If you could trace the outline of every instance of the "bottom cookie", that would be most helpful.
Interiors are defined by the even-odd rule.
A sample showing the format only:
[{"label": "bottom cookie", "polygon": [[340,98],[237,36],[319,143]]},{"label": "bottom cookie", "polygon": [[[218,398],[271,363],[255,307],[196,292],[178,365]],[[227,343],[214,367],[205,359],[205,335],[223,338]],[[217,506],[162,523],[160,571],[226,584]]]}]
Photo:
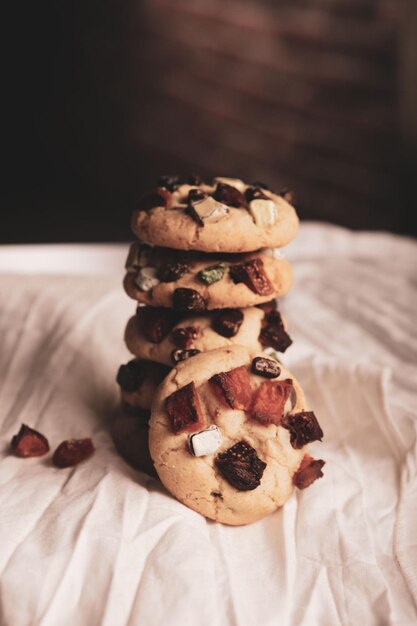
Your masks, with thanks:
[{"label": "bottom cookie", "polygon": [[143,412],[141,416],[137,415],[129,415],[121,412],[114,419],[111,432],[114,444],[118,452],[126,462],[134,468],[144,472],[150,476],[158,477],[150,455],[148,441],[149,429],[148,425],[149,413]]}]

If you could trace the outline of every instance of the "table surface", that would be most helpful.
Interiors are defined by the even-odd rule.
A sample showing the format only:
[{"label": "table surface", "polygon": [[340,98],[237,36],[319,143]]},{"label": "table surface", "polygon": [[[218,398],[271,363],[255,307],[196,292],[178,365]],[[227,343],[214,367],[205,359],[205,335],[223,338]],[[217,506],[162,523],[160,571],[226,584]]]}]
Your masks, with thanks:
[{"label": "table surface", "polygon": [[[326,460],[325,476],[304,492],[295,492],[284,508],[254,524],[236,529],[208,521],[171,498],[157,481],[131,469],[116,453],[107,429],[119,401],[114,378],[118,365],[129,357],[122,338],[125,324],[135,307],[120,288],[127,245],[4,246],[0,248],[0,417],[2,442],[0,460],[0,623],[5,626],[108,625],[262,625],[417,624],[417,551],[415,533],[417,514],[417,432],[415,391],[417,376],[417,242],[384,233],[355,233],[329,225],[303,224],[296,240],[285,249],[296,276],[294,288],[281,303],[294,342],[284,359],[300,381],[325,433],[324,443],[312,445],[312,454]],[[92,436],[97,452],[87,463],[60,471],[52,466],[50,456],[21,460],[9,454],[8,443],[23,421],[47,435],[53,450],[65,438]]]}]

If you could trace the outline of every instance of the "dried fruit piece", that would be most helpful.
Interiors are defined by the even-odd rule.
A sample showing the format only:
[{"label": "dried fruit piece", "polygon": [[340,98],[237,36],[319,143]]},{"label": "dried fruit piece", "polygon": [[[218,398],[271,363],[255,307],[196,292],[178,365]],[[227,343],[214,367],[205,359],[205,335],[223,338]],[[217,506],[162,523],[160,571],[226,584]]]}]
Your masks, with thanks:
[{"label": "dried fruit piece", "polygon": [[176,364],[177,363],[183,361],[196,355],[200,353],[201,351],[197,349],[190,349],[186,350],[176,349],[171,352],[171,358],[172,362]]},{"label": "dried fruit piece", "polygon": [[64,468],[73,466],[87,459],[94,453],[95,449],[92,441],[89,437],[84,439],[72,439],[63,441],[54,452],[52,460],[54,465],[59,468]]},{"label": "dried fruit piece", "polygon": [[180,182],[180,177],[177,175],[163,175],[158,178],[157,183],[158,186],[167,188],[171,192],[175,191],[178,186]]},{"label": "dried fruit piece", "polygon": [[169,334],[172,329],[178,322],[179,316],[173,310],[157,307],[139,307],[136,313],[137,317],[137,321],[139,328],[143,333],[147,339],[153,343],[159,343]]},{"label": "dried fruit piece", "polygon": [[276,299],[272,299],[272,300],[262,303],[256,305],[256,307],[262,309],[265,313],[269,313],[277,310],[277,301]]},{"label": "dried fruit piece", "polygon": [[284,188],[277,194],[285,199],[286,201],[292,205],[294,205],[296,201],[295,192],[288,188]]},{"label": "dried fruit piece", "polygon": [[213,195],[215,200],[229,206],[238,208],[245,205],[245,199],[241,191],[234,186],[220,182],[218,183]]},{"label": "dried fruit piece", "polygon": [[208,380],[217,396],[221,399],[224,404],[234,409],[247,410],[251,402],[252,392],[249,375],[247,368],[243,365],[227,372],[223,372],[215,375]]},{"label": "dried fruit piece", "polygon": [[293,477],[293,482],[296,487],[300,489],[304,489],[308,487],[317,479],[323,476],[322,468],[326,462],[322,460],[314,460],[310,455],[305,455],[302,460],[300,465]]},{"label": "dried fruit piece", "polygon": [[213,425],[208,428],[195,434],[189,435],[188,441],[189,449],[194,456],[203,456],[213,454],[221,445],[223,441],[222,435],[218,427]]},{"label": "dried fruit piece", "polygon": [[165,283],[170,282],[174,282],[180,278],[186,273],[190,271],[190,267],[186,263],[180,262],[175,262],[162,266],[158,271],[157,276],[161,282]]},{"label": "dried fruit piece", "polygon": [[259,486],[263,474],[266,467],[266,463],[259,459],[254,448],[245,441],[240,441],[234,445],[225,452],[219,454],[215,460],[215,464],[221,475],[234,487],[240,491],[246,491],[255,489]]},{"label": "dried fruit piece", "polygon": [[145,377],[145,370],[142,362],[136,359],[134,359],[125,364],[120,366],[116,377],[116,381],[122,390],[128,392],[136,391],[141,385]]},{"label": "dried fruit piece", "polygon": [[255,223],[259,226],[265,226],[272,225],[276,222],[277,218],[277,208],[275,203],[270,199],[265,199],[257,198],[252,200],[249,204],[249,211],[253,218]]},{"label": "dried fruit piece", "polygon": [[275,378],[280,375],[281,369],[276,361],[267,358],[261,357],[255,357],[252,362],[252,370],[254,373],[267,378]]},{"label": "dried fruit piece", "polygon": [[235,336],[239,330],[244,318],[243,312],[239,309],[224,309],[216,313],[212,320],[212,326],[215,331],[222,336],[229,338]]},{"label": "dried fruit piece", "polygon": [[47,438],[39,432],[31,428],[24,424],[22,424],[18,433],[12,438],[11,447],[15,455],[21,458],[25,458],[42,456],[50,450]]},{"label": "dried fruit piece", "polygon": [[268,295],[273,293],[273,287],[268,277],[265,272],[262,258],[257,257],[243,263],[230,266],[229,271],[231,277],[235,284],[242,282],[248,286],[253,292],[259,295]]},{"label": "dried fruit piece", "polygon": [[291,378],[277,381],[269,380],[265,381],[258,387],[254,393],[250,408],[251,418],[264,424],[271,424],[280,425],[284,412],[285,403],[290,396],[293,387]]},{"label": "dried fruit piece", "polygon": [[309,411],[298,412],[298,413],[286,416],[282,421],[282,426],[290,431],[290,441],[293,448],[299,449],[311,442],[322,439],[323,435],[323,432],[314,413],[314,412]]},{"label": "dried fruit piece", "polygon": [[166,207],[170,204],[172,197],[171,193],[167,188],[163,187],[159,187],[154,191],[150,192],[146,194],[139,200],[137,208],[139,210],[143,210],[145,211],[150,210],[156,207]]},{"label": "dried fruit piece", "polygon": [[226,271],[226,265],[222,263],[216,265],[210,266],[198,272],[198,277],[204,282],[209,285],[213,284],[213,283],[217,282],[223,278]]},{"label": "dried fruit piece", "polygon": [[186,327],[177,328],[172,331],[172,339],[174,343],[178,348],[185,349],[189,349],[194,341],[198,336],[199,332],[197,328],[193,326],[188,326]]},{"label": "dried fruit piece", "polygon": [[285,329],[279,311],[271,311],[266,313],[262,322],[259,338],[260,343],[265,347],[271,347],[280,352],[285,352],[288,347],[292,344],[292,340]]},{"label": "dried fruit piece", "polygon": [[145,292],[149,291],[160,283],[160,281],[157,276],[158,272],[156,268],[152,267],[141,267],[137,273],[134,279],[135,283],[140,290]]},{"label": "dried fruit piece", "polygon": [[201,430],[204,426],[204,418],[200,404],[196,387],[194,381],[174,392],[165,399],[165,407],[169,418],[172,431],[176,434],[185,431],[190,431]]},{"label": "dried fruit piece", "polygon": [[196,290],[188,288],[176,288],[173,293],[173,306],[176,310],[183,311],[193,311],[200,312],[205,311],[207,307],[205,299],[199,294]]}]

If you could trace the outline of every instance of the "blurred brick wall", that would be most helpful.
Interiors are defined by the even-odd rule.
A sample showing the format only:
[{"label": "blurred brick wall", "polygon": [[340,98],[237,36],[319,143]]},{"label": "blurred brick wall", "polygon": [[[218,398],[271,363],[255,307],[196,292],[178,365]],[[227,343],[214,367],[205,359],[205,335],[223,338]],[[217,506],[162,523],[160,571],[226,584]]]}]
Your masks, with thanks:
[{"label": "blurred brick wall", "polygon": [[146,4],[145,32],[141,21],[138,36],[146,38],[145,56],[149,74],[153,77],[146,114],[134,121],[134,135],[157,152],[188,163],[193,170],[267,180],[278,187],[291,186],[296,190],[303,217],[331,220],[353,227],[372,228],[401,228],[401,210],[392,211],[393,206],[399,207],[403,187],[401,179],[401,154],[397,94],[397,44],[399,3],[374,0],[293,0],[286,2],[253,2],[234,0],[149,0]]}]

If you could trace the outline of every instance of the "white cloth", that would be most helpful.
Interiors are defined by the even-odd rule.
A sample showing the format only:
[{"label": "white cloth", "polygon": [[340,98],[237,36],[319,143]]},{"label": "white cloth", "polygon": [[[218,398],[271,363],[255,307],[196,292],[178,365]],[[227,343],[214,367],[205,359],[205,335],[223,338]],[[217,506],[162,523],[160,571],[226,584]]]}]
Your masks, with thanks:
[{"label": "white cloth", "polygon": [[[417,245],[414,241],[385,234],[354,233],[327,225],[304,224],[296,241],[287,248],[287,256],[294,263],[295,285],[282,304],[294,342],[284,358],[301,382],[325,432],[324,442],[311,446],[314,457],[326,459],[323,477],[307,490],[295,493],[283,509],[250,526],[234,528],[207,521],[169,496],[158,482],[128,467],[116,453],[106,428],[119,398],[114,379],[118,365],[129,357],[122,340],[125,322],[135,307],[121,289],[126,246],[105,246],[95,250],[86,246],[38,249],[34,255],[22,249],[19,263],[13,265],[5,247],[0,252],[0,269],[22,271],[22,258],[32,275],[0,274],[0,413],[1,433],[0,482],[0,623],[4,626],[146,626],[256,626],[416,625],[417,621],[417,481],[416,477]],[[21,460],[9,454],[8,443],[23,422],[39,430],[49,438],[52,450],[65,438],[93,436],[96,455],[76,468],[60,470],[51,466],[51,456]],[[76,276],[56,275],[59,270],[85,273]],[[36,273],[38,268],[54,270],[55,276]],[[89,268],[102,275],[88,275]]]}]

